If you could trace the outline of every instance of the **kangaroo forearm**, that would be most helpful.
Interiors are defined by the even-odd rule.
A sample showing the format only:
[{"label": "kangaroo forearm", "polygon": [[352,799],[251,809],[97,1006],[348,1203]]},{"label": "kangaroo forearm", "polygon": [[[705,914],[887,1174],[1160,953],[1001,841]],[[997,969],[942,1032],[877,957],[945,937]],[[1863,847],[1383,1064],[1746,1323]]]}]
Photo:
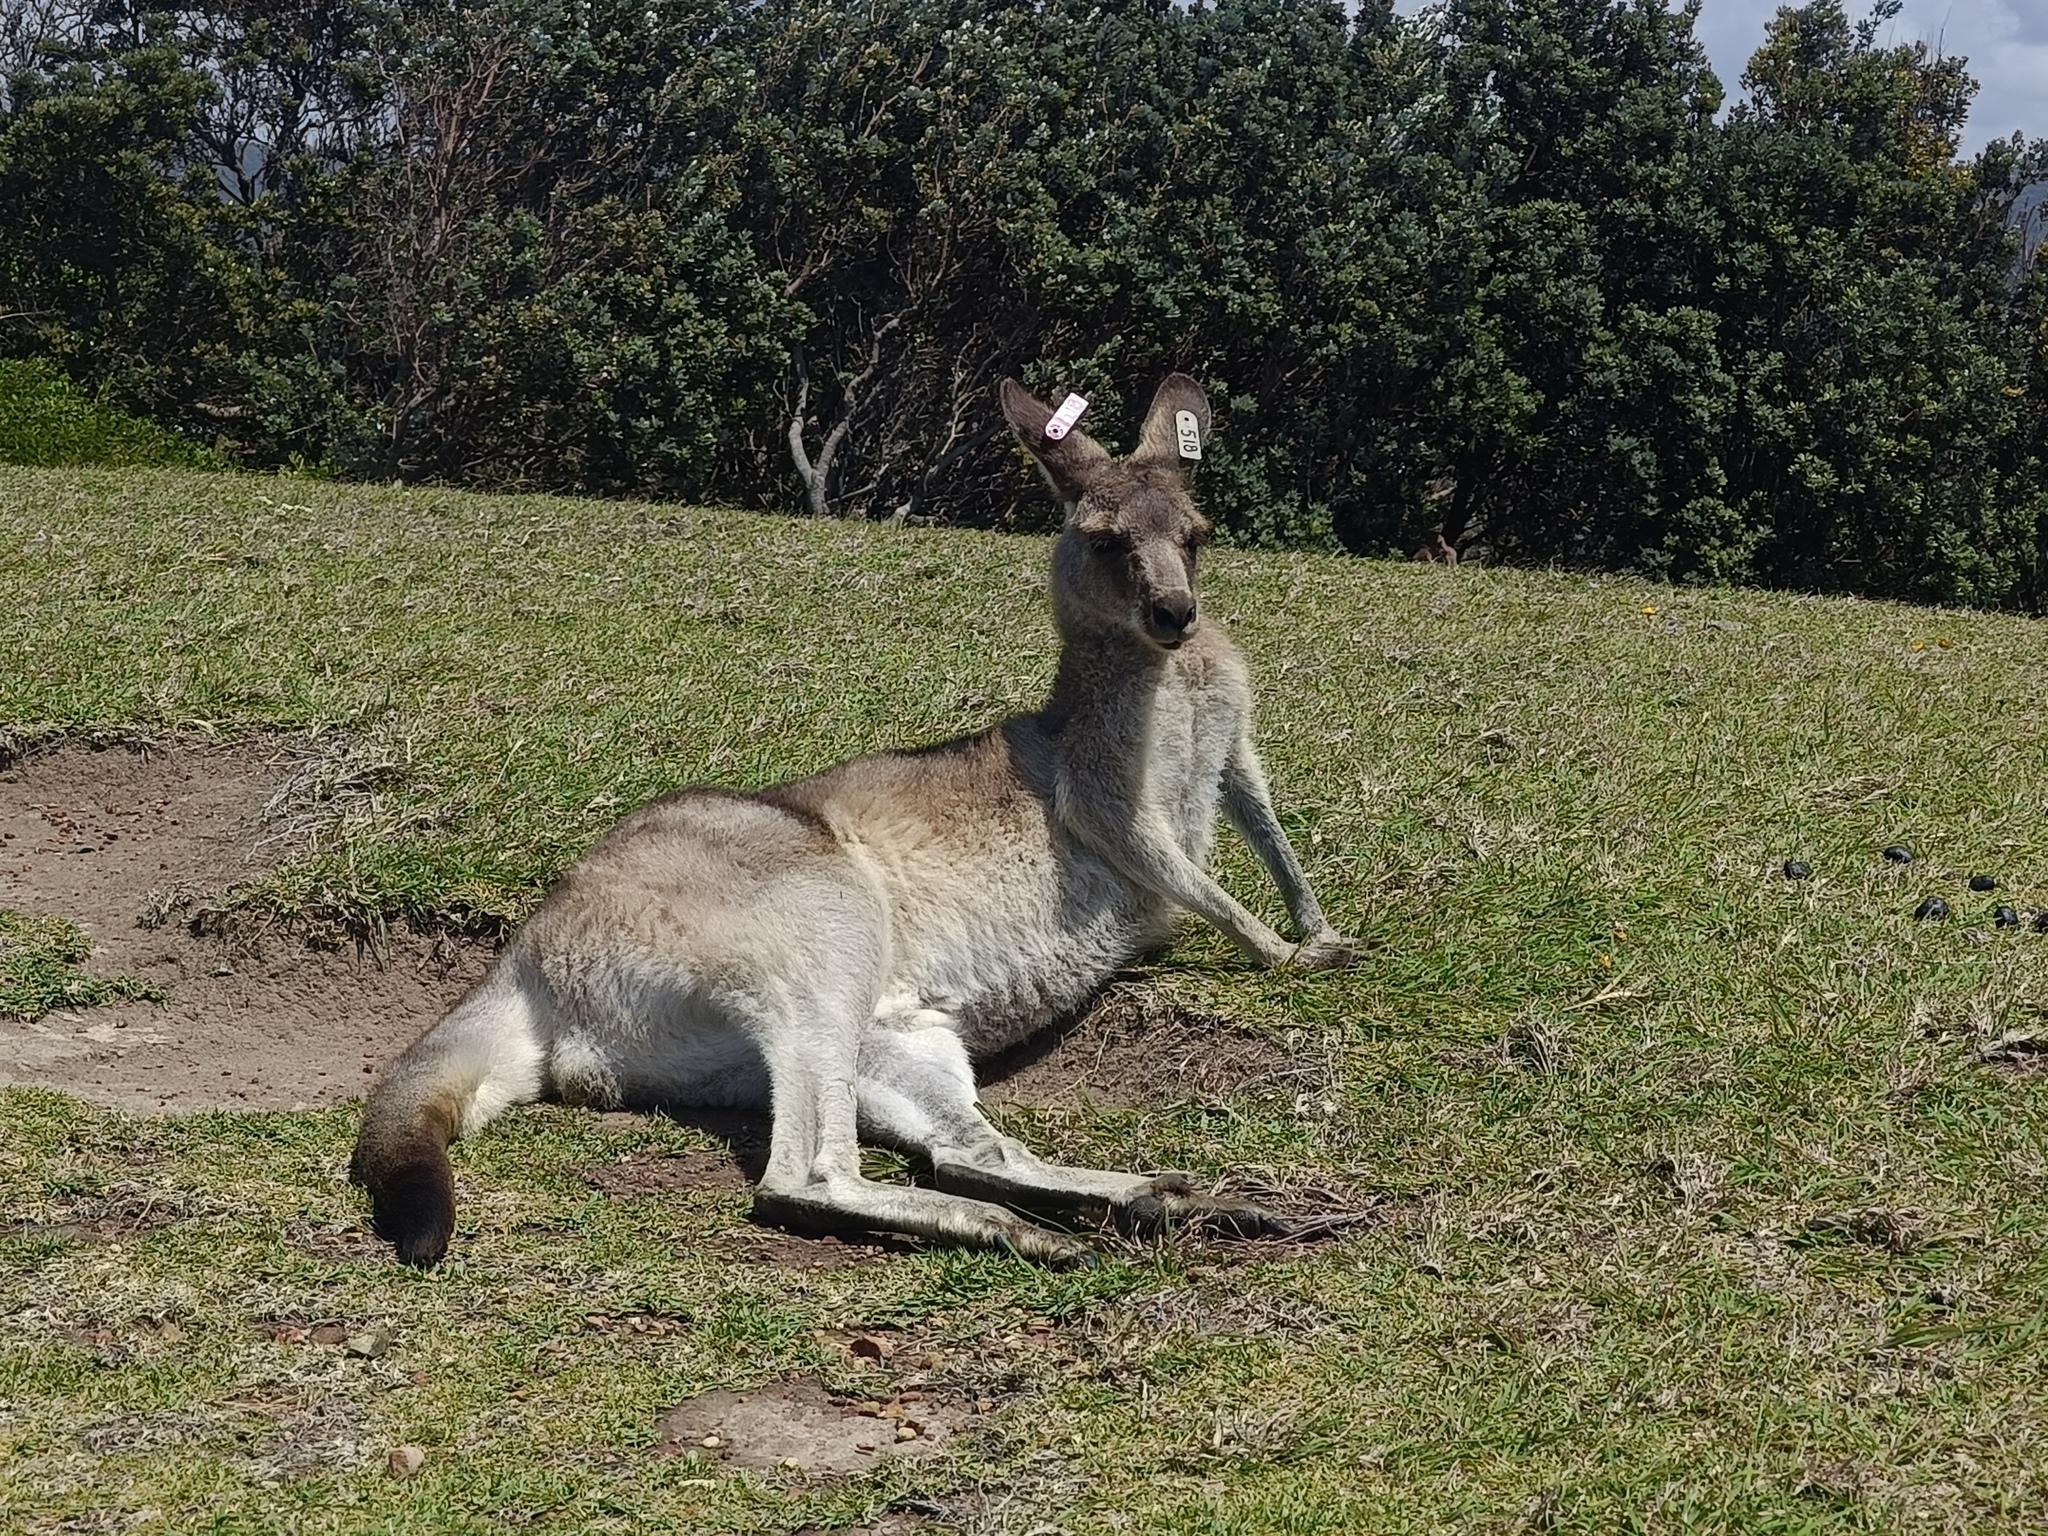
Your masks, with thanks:
[{"label": "kangaroo forearm", "polygon": [[1225,786],[1224,812],[1272,876],[1298,928],[1304,936],[1316,935],[1329,926],[1296,854],[1277,819],[1262,782],[1239,779]]},{"label": "kangaroo forearm", "polygon": [[1317,934],[1328,926],[1326,918],[1291,845],[1276,824],[1244,823],[1233,817],[1233,822],[1272,876],[1298,929],[1305,935]]},{"label": "kangaroo forearm", "polygon": [[1237,901],[1162,833],[1150,836],[1102,839],[1095,845],[1124,876],[1146,890],[1188,909],[1233,940],[1248,957],[1267,965],[1283,964],[1295,948]]},{"label": "kangaroo forearm", "polygon": [[1285,963],[1295,948],[1273,929],[1241,905],[1211,878],[1190,866],[1192,877],[1177,890],[1163,891],[1233,940],[1247,957],[1267,966],[1275,966]]}]

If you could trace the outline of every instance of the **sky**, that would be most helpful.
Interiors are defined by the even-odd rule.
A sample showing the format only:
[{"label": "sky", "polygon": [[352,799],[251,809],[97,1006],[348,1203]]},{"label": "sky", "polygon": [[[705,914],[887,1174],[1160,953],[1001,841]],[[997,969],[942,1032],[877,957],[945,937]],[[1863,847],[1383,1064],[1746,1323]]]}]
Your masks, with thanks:
[{"label": "sky", "polygon": [[[1964,56],[1980,87],[1960,146],[1966,155],[2017,130],[2031,138],[2048,136],[2048,0],[1906,0],[1902,10],[1879,34],[1879,42],[1906,43],[1921,39],[1947,56]],[[1782,0],[1705,0],[1695,32],[1706,48],[1731,103],[1740,97],[1739,79],[1749,57],[1761,43],[1765,25]],[[1846,6],[1852,20],[1868,14],[1868,4],[1849,0]]]}]

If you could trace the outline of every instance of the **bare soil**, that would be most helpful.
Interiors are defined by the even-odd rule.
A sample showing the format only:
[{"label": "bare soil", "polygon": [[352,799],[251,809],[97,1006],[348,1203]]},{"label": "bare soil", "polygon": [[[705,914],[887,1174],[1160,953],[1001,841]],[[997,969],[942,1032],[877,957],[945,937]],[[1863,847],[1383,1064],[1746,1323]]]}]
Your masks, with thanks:
[{"label": "bare soil", "polygon": [[360,1095],[379,1066],[403,1048],[485,971],[489,950],[395,933],[382,950],[315,947],[295,933],[235,931],[229,938],[197,936],[186,919],[292,852],[266,820],[266,808],[287,774],[284,756],[274,741],[218,747],[181,741],[170,744],[59,744],[15,761],[0,772],[0,907],[69,919],[93,940],[93,972],[132,975],[161,986],[170,1000],[53,1013],[31,1023],[0,1019],[0,1084],[39,1083],[128,1110],[178,1112],[212,1108],[304,1108]]},{"label": "bare soil", "polygon": [[938,1453],[969,1422],[970,1410],[955,1404],[920,1399],[877,1403],[832,1396],[814,1380],[798,1379],[776,1383],[750,1392],[717,1391],[701,1395],[663,1413],[658,1423],[661,1449],[666,1454],[699,1454],[742,1466],[837,1474],[862,1471],[886,1460],[917,1459]]},{"label": "bare soil", "polygon": [[979,1074],[988,1101],[1045,1107],[1140,1108],[1172,1103],[1218,1101],[1248,1095],[1300,1097],[1319,1094],[1329,1086],[1331,1065],[1324,1051],[1294,1051],[1223,1016],[1179,1003],[1144,981],[1127,981],[1110,986],[1089,1012],[1068,1027],[1039,1036],[987,1063]]}]

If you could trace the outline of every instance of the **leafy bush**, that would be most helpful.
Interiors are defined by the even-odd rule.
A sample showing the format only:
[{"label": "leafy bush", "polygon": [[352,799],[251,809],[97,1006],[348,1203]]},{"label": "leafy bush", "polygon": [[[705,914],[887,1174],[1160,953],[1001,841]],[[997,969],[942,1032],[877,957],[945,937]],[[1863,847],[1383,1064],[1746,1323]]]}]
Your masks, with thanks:
[{"label": "leafy bush", "polygon": [[0,361],[0,462],[34,465],[165,466],[218,467],[217,456],[149,422],[91,401],[53,366],[39,360]]}]

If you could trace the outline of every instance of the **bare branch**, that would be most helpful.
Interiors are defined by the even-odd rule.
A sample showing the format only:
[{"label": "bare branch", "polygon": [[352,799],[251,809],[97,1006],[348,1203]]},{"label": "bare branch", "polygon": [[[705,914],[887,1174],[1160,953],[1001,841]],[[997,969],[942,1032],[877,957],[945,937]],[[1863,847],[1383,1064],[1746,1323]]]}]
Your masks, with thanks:
[{"label": "bare branch", "polygon": [[805,487],[809,508],[814,517],[828,514],[827,490],[832,468],[860,406],[863,393],[880,368],[886,339],[911,315],[908,308],[896,311],[872,333],[865,367],[842,387],[841,412],[827,434],[814,461],[806,456],[803,442],[804,412],[808,394],[808,371],[803,371],[798,406],[789,430],[792,454]]}]

